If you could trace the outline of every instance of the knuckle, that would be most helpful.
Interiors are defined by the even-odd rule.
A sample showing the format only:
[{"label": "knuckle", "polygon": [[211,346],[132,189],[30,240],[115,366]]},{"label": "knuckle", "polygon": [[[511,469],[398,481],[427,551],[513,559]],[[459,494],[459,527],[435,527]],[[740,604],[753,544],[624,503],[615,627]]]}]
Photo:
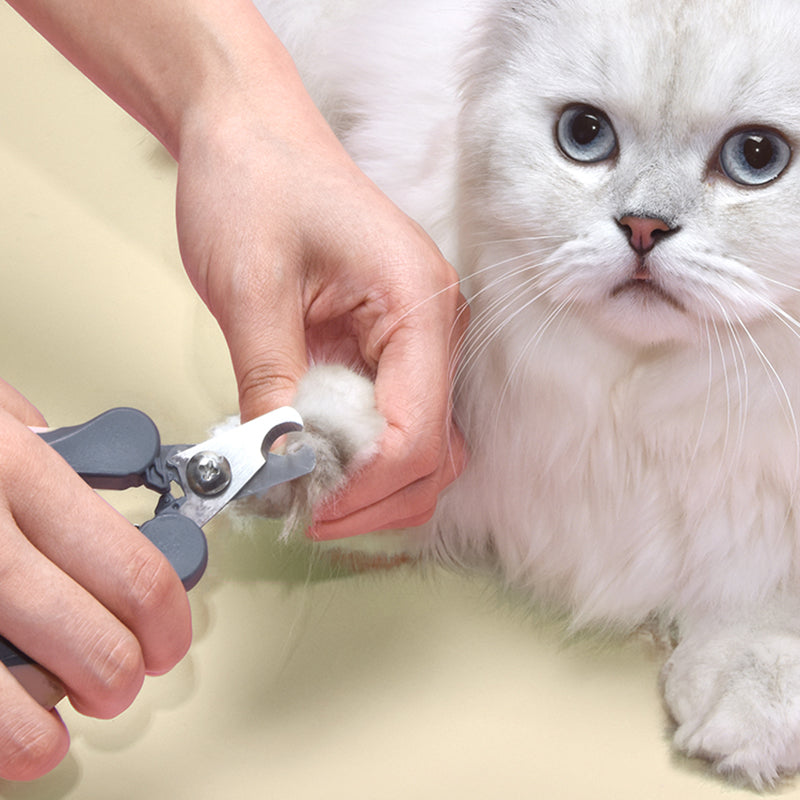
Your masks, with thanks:
[{"label": "knuckle", "polygon": [[132,622],[139,620],[147,621],[162,614],[174,604],[178,579],[176,574],[166,558],[157,550],[148,546],[141,546],[128,562],[124,585],[125,620]]},{"label": "knuckle", "polygon": [[465,469],[469,461],[470,454],[463,439],[457,431],[448,441],[446,456],[440,489],[444,488],[457,478]]},{"label": "knuckle", "polygon": [[109,718],[115,716],[125,710],[139,691],[144,679],[144,666],[142,654],[136,638],[127,629],[118,627],[114,633],[109,633],[99,639],[86,661],[86,669],[90,676],[91,687],[88,693],[91,697],[91,715],[102,718]]},{"label": "knuckle", "polygon": [[450,264],[447,264],[447,269],[441,280],[445,283],[442,293],[443,301],[452,312],[456,312],[461,307],[465,304],[464,296],[461,290],[461,286],[457,272]]},{"label": "knuckle", "polygon": [[417,527],[426,523],[434,516],[438,499],[438,483],[431,477],[419,480],[405,489],[402,498],[398,498],[401,504],[395,506],[395,518],[391,525],[385,524],[382,528],[411,527]]},{"label": "knuckle", "polygon": [[432,507],[424,512],[416,515],[407,520],[403,521],[403,527],[415,528],[426,524],[433,518],[435,511],[435,507]]},{"label": "knuckle", "polygon": [[445,445],[444,437],[435,431],[417,439],[410,454],[413,476],[418,479],[424,479],[428,478],[438,471],[441,463],[443,449]]},{"label": "knuckle", "polygon": [[461,347],[463,340],[471,320],[471,308],[461,292],[459,291],[454,301],[455,303],[454,316],[452,328],[452,338],[456,347]]},{"label": "knuckle", "polygon": [[35,718],[20,717],[7,721],[0,739],[0,777],[11,780],[32,780],[41,776],[55,766],[65,755],[68,745],[68,738],[63,728],[51,718],[43,725]]},{"label": "knuckle", "polygon": [[427,523],[433,518],[436,508],[436,504],[435,500],[430,504],[421,503],[418,507],[412,510],[412,515],[402,521],[403,527],[418,527]]},{"label": "knuckle", "polygon": [[149,672],[159,674],[167,671],[181,659],[188,649],[191,639],[191,618],[185,590],[176,572],[166,558],[158,551],[148,546],[140,548],[136,556],[129,561],[127,574],[124,619],[138,635],[146,668]]},{"label": "knuckle", "polygon": [[438,497],[438,485],[432,481],[425,481],[422,487],[416,506],[416,518],[424,518],[425,523],[432,517],[436,508]]},{"label": "knuckle", "polygon": [[278,371],[272,364],[255,364],[243,371],[238,377],[239,404],[242,411],[243,417],[251,417],[268,410],[272,406],[284,404],[293,397],[297,382],[303,371],[300,365],[293,371]]}]

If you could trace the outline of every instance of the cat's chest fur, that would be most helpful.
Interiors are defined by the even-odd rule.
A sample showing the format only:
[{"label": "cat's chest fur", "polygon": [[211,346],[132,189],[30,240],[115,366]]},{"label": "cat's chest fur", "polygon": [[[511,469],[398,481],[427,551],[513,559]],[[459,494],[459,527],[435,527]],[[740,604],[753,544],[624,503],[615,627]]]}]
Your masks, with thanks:
[{"label": "cat's chest fur", "polygon": [[[445,538],[455,538],[461,550],[480,550],[489,535],[505,572],[543,596],[571,606],[583,621],[608,619],[626,623],[640,622],[654,610],[680,615],[697,603],[713,605],[727,595],[757,600],[767,583],[773,585],[797,571],[797,522],[790,510],[797,490],[797,434],[788,401],[800,396],[795,379],[778,386],[764,376],[765,366],[758,357],[748,357],[731,343],[720,349],[701,344],[690,350],[661,347],[633,357],[629,350],[599,343],[592,330],[566,323],[540,344],[541,359],[524,361],[511,335],[487,350],[469,378],[469,385],[493,387],[492,391],[461,393],[460,408],[469,441],[478,443],[467,471],[442,501],[440,516]],[[742,584],[751,575],[752,587]]]}]

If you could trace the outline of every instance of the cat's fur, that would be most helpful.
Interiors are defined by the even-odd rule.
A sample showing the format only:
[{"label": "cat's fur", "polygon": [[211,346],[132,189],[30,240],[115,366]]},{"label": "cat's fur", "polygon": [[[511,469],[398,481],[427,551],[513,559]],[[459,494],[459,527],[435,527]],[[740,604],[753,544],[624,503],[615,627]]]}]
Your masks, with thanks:
[{"label": "cat's fur", "polygon": [[[791,147],[800,148],[800,5],[793,0],[687,0],[672,3],[626,0],[349,1],[259,0],[261,10],[294,52],[310,89],[358,163],[403,209],[426,227],[460,271],[473,315],[456,382],[457,417],[472,450],[468,469],[442,497],[433,523],[408,535],[423,554],[462,562],[493,559],[510,580],[570,609],[577,622],[636,626],[655,614],[675,625],[680,639],[663,672],[664,696],[677,724],[676,746],[760,787],[800,768],[800,355],[800,166],[792,160],[776,180],[754,188],[737,184],[719,168],[720,146],[740,126],[778,130]],[[557,121],[565,108],[579,102],[604,111],[616,132],[617,152],[594,164],[568,158],[557,143]],[[627,217],[659,219],[676,229],[639,259],[619,221]],[[311,375],[298,405],[309,419],[326,404]],[[632,280],[644,263],[649,281]]]}]

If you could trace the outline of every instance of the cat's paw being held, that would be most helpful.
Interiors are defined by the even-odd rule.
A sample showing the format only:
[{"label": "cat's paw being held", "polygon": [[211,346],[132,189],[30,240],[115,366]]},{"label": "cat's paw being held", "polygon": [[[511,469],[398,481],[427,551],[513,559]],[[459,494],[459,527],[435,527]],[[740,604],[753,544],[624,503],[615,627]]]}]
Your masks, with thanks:
[{"label": "cat's paw being held", "polygon": [[780,778],[800,772],[800,634],[781,630],[757,631],[742,627],[709,637],[692,637],[680,643],[665,666],[662,675],[665,700],[678,726],[674,738],[675,747],[687,756],[705,758],[723,775],[747,782],[759,790],[774,786]]},{"label": "cat's paw being held", "polygon": [[313,449],[317,464],[311,474],[271,489],[267,497],[251,497],[240,503],[239,510],[248,514],[285,518],[283,537],[299,529],[307,527],[315,509],[342,489],[352,475],[362,468],[377,454],[379,441],[386,426],[385,420],[376,408],[373,383],[367,378],[341,365],[320,365],[310,369],[300,382],[292,405],[301,414],[305,430],[287,435],[286,452],[293,452],[306,445]]}]

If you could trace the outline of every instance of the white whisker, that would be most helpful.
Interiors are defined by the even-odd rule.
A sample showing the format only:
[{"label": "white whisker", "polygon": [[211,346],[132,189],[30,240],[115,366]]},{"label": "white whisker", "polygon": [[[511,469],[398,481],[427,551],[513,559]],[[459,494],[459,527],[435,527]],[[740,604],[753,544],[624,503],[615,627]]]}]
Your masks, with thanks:
[{"label": "white whisker", "polygon": [[[743,350],[735,329],[725,308],[715,295],[709,294],[710,299],[716,304],[719,309],[727,340],[727,348],[722,341],[718,324],[713,326],[720,358],[720,365],[725,397],[725,425],[721,452],[712,486],[720,487],[727,483],[734,465],[741,453],[747,416],[746,412],[748,392],[748,383],[746,363]],[[731,434],[733,423],[733,400],[731,380],[728,367],[729,359],[725,353],[729,353],[734,369],[738,398],[738,420],[736,442],[731,448]]]},{"label": "white whisker", "polygon": [[[518,374],[520,366],[529,356],[530,351],[539,345],[545,333],[556,320],[560,320],[563,316],[562,312],[572,304],[578,295],[578,290],[574,289],[570,294],[559,303],[550,309],[534,333],[526,339],[525,343],[510,366],[504,379],[497,403],[498,413],[496,419],[500,417],[500,411],[515,379]],[[532,304],[538,298],[533,298],[526,305]],[[525,309],[518,309],[521,312]]]},{"label": "white whisker", "polygon": [[[703,413],[692,453],[689,460],[689,467],[686,473],[686,482],[684,485],[684,493],[690,479],[691,469],[697,458],[703,437],[709,414],[712,393],[713,373],[713,361],[711,331],[708,317],[704,316],[702,320],[706,338],[706,345],[708,353],[707,378],[707,385]],[[715,325],[713,325],[718,348],[722,358],[722,351],[719,337],[719,333]]]},{"label": "white whisker", "polygon": [[532,235],[499,239],[487,240],[481,240],[474,245],[473,249],[477,249],[489,246],[494,246],[504,244],[514,244],[547,241],[545,242],[559,241],[563,241],[563,235],[554,235],[541,234],[539,235]]},{"label": "white whisker", "polygon": [[458,377],[463,383],[480,357],[516,318],[533,304],[565,282],[566,278],[539,291],[519,304],[512,313],[506,314],[512,302],[519,303],[522,293],[531,286],[538,290],[536,280],[539,276],[535,275],[521,284],[517,283],[504,294],[494,300],[490,307],[484,310],[480,320],[476,320],[470,332],[468,351]]},{"label": "white whisker", "polygon": [[776,304],[770,302],[769,307],[775,317],[791,331],[796,336],[800,337],[800,321]]},{"label": "white whisker", "polygon": [[[755,353],[765,370],[776,398],[788,423],[792,430],[793,440],[796,444],[799,438],[798,434],[800,430],[790,395],[783,380],[775,368],[772,362],[755,339],[746,324],[736,315],[740,328],[747,337]],[[796,445],[795,452],[794,476],[792,481],[793,493],[797,490],[800,473],[800,449]]]},{"label": "white whisker", "polygon": [[800,287],[780,281],[774,278],[769,277],[765,275],[761,275],[762,279],[772,284],[780,287],[794,293],[800,293]]},{"label": "white whisker", "polygon": [[[530,257],[533,252],[524,252],[484,267],[473,272],[469,275],[451,283],[406,309],[398,319],[382,333],[378,340],[378,345],[389,336],[408,316],[413,314],[424,305],[434,300],[441,295],[457,287],[465,290],[465,280],[470,280],[501,268],[517,260]],[[529,265],[502,275],[501,279],[510,279],[531,269]],[[490,283],[477,292],[469,295],[465,294],[467,300],[470,304],[482,293],[494,284]],[[518,241],[533,240],[537,238],[548,238],[546,237],[521,237]],[[458,323],[458,318],[454,325]],[[516,240],[507,240],[511,242]]]}]

